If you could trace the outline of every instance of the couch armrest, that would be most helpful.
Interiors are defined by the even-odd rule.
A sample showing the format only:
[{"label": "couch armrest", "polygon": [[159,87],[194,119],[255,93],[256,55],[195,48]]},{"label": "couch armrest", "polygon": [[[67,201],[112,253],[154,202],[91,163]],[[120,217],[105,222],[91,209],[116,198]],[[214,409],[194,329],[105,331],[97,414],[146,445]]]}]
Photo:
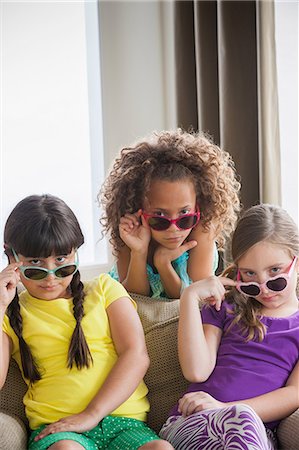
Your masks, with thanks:
[{"label": "couch armrest", "polygon": [[299,450],[299,408],[294,413],[282,421],[281,422],[278,428],[279,449],[284,450]]},{"label": "couch armrest", "polygon": [[0,412],[0,446],[1,450],[27,450],[27,433],[26,428],[22,420],[15,416],[6,413]]}]

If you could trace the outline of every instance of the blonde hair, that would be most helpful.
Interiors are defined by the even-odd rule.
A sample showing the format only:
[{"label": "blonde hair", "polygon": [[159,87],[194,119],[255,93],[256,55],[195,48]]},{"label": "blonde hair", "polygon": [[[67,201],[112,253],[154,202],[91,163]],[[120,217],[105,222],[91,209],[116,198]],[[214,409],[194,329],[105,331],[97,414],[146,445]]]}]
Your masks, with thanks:
[{"label": "blonde hair", "polygon": [[[237,267],[239,259],[253,246],[262,241],[270,243],[284,249],[291,257],[298,256],[299,252],[299,237],[298,228],[296,224],[286,211],[280,207],[268,204],[261,204],[252,207],[245,211],[239,220],[232,238],[232,243],[231,247],[234,264],[226,269],[223,274],[231,278],[236,279]],[[234,289],[229,295],[228,301],[233,303],[235,306],[234,310],[235,318],[232,324],[240,323],[246,336],[246,341],[251,340],[257,337],[260,341],[264,339],[266,331],[265,325],[260,321],[260,310],[262,305],[252,297],[246,297]]]},{"label": "blonde hair", "polygon": [[214,144],[209,137],[201,133],[191,133],[179,129],[172,131],[163,131],[159,133],[154,133],[131,147],[126,147],[122,149],[104,183],[98,196],[99,201],[103,207],[104,212],[100,221],[105,232],[111,232],[110,241],[116,254],[123,244],[119,234],[119,223],[122,216],[127,213],[133,213],[143,207],[153,179],[174,181],[182,179],[191,179],[195,187],[197,202],[201,211],[201,223],[207,231],[212,224],[220,249],[224,245],[226,238],[232,233],[240,208],[239,196],[240,184],[236,176],[234,164],[229,154]]}]

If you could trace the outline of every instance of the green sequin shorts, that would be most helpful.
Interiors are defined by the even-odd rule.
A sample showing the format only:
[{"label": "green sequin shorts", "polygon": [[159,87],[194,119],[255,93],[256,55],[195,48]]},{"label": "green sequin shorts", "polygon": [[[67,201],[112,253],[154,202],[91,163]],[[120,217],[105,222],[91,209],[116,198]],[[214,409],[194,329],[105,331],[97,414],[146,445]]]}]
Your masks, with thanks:
[{"label": "green sequin shorts", "polygon": [[33,431],[30,436],[28,446],[28,450],[47,450],[53,443],[63,440],[72,440],[78,442],[86,450],[100,450],[104,449],[115,450],[136,450],[143,445],[151,441],[160,439],[156,433],[152,430],[142,421],[134,419],[121,417],[107,416],[93,429],[83,433],[69,432],[60,432],[48,435],[39,441],[34,441],[34,439],[45,426],[44,425]]}]

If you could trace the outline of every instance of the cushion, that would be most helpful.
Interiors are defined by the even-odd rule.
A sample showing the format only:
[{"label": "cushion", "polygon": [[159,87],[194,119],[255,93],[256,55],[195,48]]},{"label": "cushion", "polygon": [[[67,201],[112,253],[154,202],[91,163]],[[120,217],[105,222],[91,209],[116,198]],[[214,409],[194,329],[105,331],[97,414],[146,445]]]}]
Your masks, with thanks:
[{"label": "cushion", "polygon": [[[151,404],[151,410],[148,417],[148,423],[157,433],[168,416],[170,410],[187,388],[188,383],[183,377],[178,360],[177,349],[177,333],[179,310],[179,300],[162,300],[131,294],[137,303],[138,311],[144,328],[147,347],[151,362],[149,369],[145,377],[145,381],[149,389],[149,400]],[[12,359],[6,382],[0,393],[0,450],[26,450],[26,429],[23,423],[27,425],[22,399],[26,391],[26,386],[22,378],[17,364]],[[299,408],[295,413],[282,421],[278,429],[278,435],[280,443],[279,450],[299,450]]]},{"label": "cushion", "polygon": [[27,388],[25,383],[22,378],[21,373],[16,362],[12,358],[6,380],[4,385],[0,393],[0,411],[13,415],[18,416],[27,426],[27,420],[25,415],[25,411],[23,403],[23,398],[26,392]]},{"label": "cushion", "polygon": [[299,450],[299,408],[292,415],[283,420],[280,424],[278,428],[278,436],[279,440],[280,448],[288,450]]},{"label": "cushion", "polygon": [[181,371],[178,359],[177,348],[177,334],[179,310],[179,300],[174,300],[170,301],[154,299],[134,294],[131,295],[137,303],[137,309],[144,328],[146,343],[151,363],[148,371],[144,379],[149,391],[148,397],[151,405],[151,409],[148,418],[148,425],[158,432],[168,416],[171,408],[175,405],[179,398],[187,389],[188,383],[184,378]]},{"label": "cushion", "polygon": [[22,420],[14,416],[4,413],[0,412],[0,446],[1,450],[27,450],[27,432]]}]

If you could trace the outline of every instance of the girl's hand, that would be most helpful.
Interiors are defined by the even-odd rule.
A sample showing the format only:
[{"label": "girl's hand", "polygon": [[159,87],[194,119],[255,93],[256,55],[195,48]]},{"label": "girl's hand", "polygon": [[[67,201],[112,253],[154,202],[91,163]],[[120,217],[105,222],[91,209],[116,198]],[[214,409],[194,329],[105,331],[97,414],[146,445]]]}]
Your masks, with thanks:
[{"label": "girl's hand", "polygon": [[34,440],[37,441],[41,439],[50,434],[67,431],[73,431],[79,433],[85,432],[90,430],[97,426],[100,420],[97,416],[85,411],[81,413],[66,417],[46,426],[35,438]]},{"label": "girl's hand", "polygon": [[220,310],[222,301],[226,292],[225,286],[236,286],[236,281],[230,279],[225,277],[220,277],[212,276],[205,279],[196,282],[184,289],[184,293],[195,298],[200,302],[204,302],[214,306],[218,312]]},{"label": "girl's hand", "polygon": [[17,270],[22,264],[22,262],[16,262],[8,265],[0,274],[0,305],[6,309],[13,299],[15,295],[17,284],[19,283],[20,279],[19,271]]},{"label": "girl's hand", "polygon": [[184,416],[188,416],[196,412],[202,411],[206,409],[218,409],[224,407],[226,404],[217,400],[207,393],[202,391],[197,392],[193,392],[185,394],[179,401],[179,405],[178,409],[180,413]]},{"label": "girl's hand", "polygon": [[161,245],[157,247],[154,253],[153,261],[156,268],[157,268],[158,270],[159,266],[163,266],[173,261],[179,257],[184,253],[189,250],[193,248],[197,245],[197,242],[193,240],[194,241],[188,241],[184,243],[179,247],[174,249],[168,249],[162,246]]},{"label": "girl's hand", "polygon": [[[131,251],[142,252],[147,252],[149,243],[151,238],[151,232],[149,227],[145,221],[142,216],[142,210],[140,209],[134,214],[127,214],[120,219],[119,230],[120,236],[124,243],[129,247]],[[140,223],[140,218],[141,216],[142,223]]]}]

